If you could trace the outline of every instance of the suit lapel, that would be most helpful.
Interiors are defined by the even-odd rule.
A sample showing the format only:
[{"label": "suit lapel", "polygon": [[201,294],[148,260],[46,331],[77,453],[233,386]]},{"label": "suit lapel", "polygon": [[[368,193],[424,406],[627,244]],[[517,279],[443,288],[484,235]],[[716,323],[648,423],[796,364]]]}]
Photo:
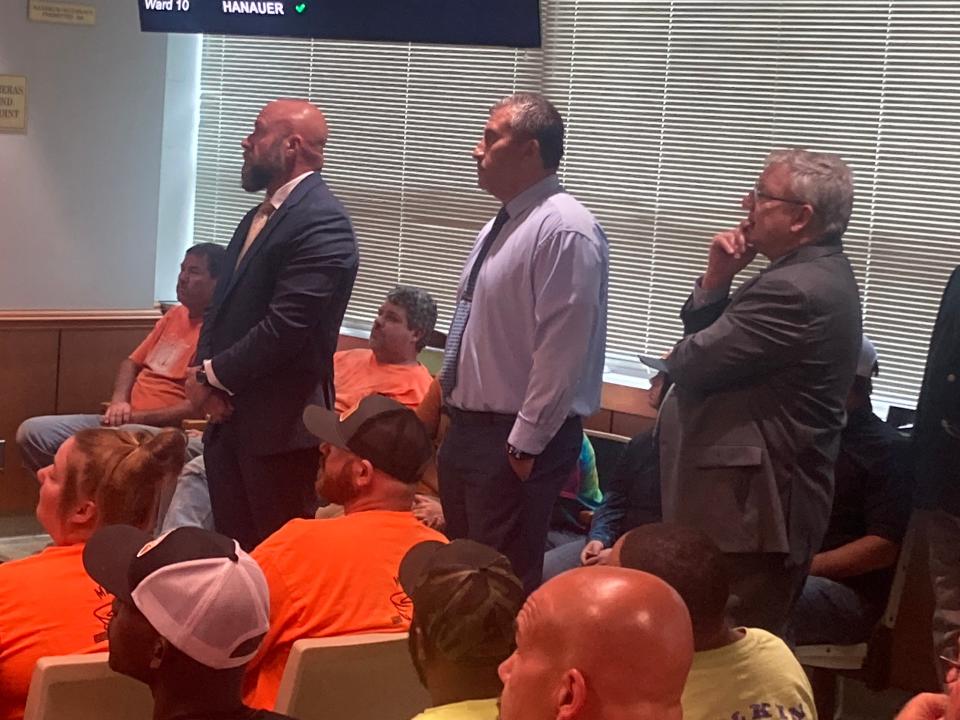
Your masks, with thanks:
[{"label": "suit lapel", "polygon": [[226,259],[231,274],[222,299],[225,299],[238,283],[254,259],[268,243],[272,232],[282,223],[283,219],[291,209],[295,207],[308,192],[321,182],[321,176],[319,172],[315,172],[300,182],[276,211],[270,217],[237,266],[237,258],[242,247],[257,207],[252,210],[240,225],[228,251]]}]

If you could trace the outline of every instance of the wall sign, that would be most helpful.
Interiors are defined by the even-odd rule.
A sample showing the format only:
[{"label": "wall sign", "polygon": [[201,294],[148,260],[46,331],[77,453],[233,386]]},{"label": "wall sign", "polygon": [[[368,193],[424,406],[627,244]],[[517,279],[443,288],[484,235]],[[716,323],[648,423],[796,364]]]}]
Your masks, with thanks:
[{"label": "wall sign", "polygon": [[27,82],[25,76],[5,75],[0,75],[0,131],[26,131],[27,89]]},{"label": "wall sign", "polygon": [[69,3],[51,2],[44,0],[29,0],[29,20],[37,22],[45,22],[93,26],[96,21],[96,8],[92,6]]}]

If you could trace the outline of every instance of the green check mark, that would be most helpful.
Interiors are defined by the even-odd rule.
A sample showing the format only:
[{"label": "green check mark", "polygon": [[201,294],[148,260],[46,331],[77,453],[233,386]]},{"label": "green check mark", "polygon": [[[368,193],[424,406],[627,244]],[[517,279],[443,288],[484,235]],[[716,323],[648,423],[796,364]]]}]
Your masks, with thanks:
[{"label": "green check mark", "polygon": [[302,2],[294,6],[294,8],[296,12],[302,14],[306,9],[306,3]]}]

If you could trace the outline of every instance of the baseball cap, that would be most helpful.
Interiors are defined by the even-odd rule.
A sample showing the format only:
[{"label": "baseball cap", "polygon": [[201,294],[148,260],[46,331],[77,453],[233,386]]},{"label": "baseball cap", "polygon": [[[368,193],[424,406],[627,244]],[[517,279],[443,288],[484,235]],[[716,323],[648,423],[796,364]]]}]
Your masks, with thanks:
[{"label": "baseball cap", "polygon": [[248,642],[265,635],[269,627],[269,591],[265,577],[258,564],[233,539],[196,527],[179,527],[154,539],[149,533],[129,525],[109,525],[95,532],[83,550],[83,563],[88,574],[114,596],[135,605],[159,634],[192,659],[215,670],[244,666],[256,653],[260,642]]},{"label": "baseball cap", "polygon": [[875,347],[870,339],[866,335],[862,335],[862,343],[858,359],[856,370],[856,375],[862,377],[869,378],[876,374],[874,370],[877,365],[878,356]]},{"label": "baseball cap", "polygon": [[420,627],[431,643],[447,659],[457,661],[500,662],[512,652],[514,644],[514,620],[525,598],[522,584],[513,572],[508,558],[489,547],[468,539],[458,539],[448,543],[426,541],[413,546],[402,559],[399,569],[399,583],[414,604],[414,623]]},{"label": "baseball cap", "polygon": [[433,455],[433,443],[424,425],[412,410],[391,398],[375,394],[364,398],[354,407],[341,414],[318,405],[308,405],[303,414],[303,421],[309,431],[321,440],[351,452],[368,461],[376,468],[407,484],[413,484],[419,480],[424,467]]},{"label": "baseball cap", "polygon": [[643,364],[656,370],[662,373],[670,373],[665,358],[642,354],[638,354],[637,357]]}]

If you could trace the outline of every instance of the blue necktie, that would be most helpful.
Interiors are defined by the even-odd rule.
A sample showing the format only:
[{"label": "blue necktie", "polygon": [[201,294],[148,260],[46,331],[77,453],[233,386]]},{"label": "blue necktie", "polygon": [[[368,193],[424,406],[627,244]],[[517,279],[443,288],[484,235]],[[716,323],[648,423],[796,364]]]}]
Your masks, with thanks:
[{"label": "blue necktie", "polygon": [[503,206],[498,213],[490,230],[484,239],[470,272],[466,285],[457,305],[446,340],[444,358],[438,378],[444,398],[448,398],[456,385],[459,353],[464,330],[468,320],[474,291],[480,268],[492,245],[503,226],[510,217]]}]

